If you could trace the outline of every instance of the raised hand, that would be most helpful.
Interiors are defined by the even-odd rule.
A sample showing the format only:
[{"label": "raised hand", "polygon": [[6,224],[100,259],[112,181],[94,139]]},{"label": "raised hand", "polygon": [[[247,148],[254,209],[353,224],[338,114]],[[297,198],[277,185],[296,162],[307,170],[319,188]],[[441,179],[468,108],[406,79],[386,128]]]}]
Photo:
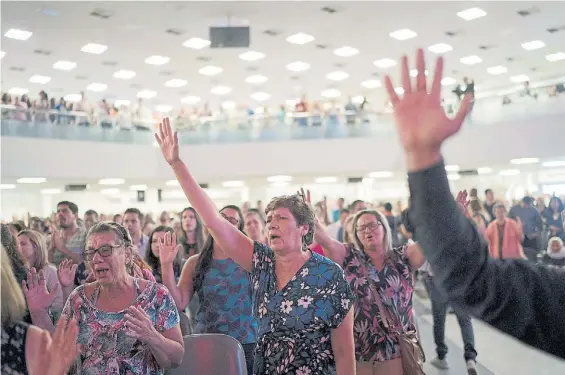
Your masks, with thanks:
[{"label": "raised hand", "polygon": [[444,62],[442,56],[437,59],[435,72],[429,94],[425,74],[425,62],[422,49],[418,49],[416,60],[417,75],[415,88],[412,87],[407,56],[402,57],[401,78],[405,96],[401,99],[395,91],[394,86],[389,76],[385,77],[384,83],[394,109],[394,117],[400,140],[408,156],[409,169],[428,167],[430,163],[440,161],[431,159],[438,158],[441,145],[447,139],[459,131],[468,111],[471,97],[467,95],[462,102],[459,110],[453,119],[448,118],[441,104],[441,84]]},{"label": "raised hand", "polygon": [[145,311],[140,308],[135,306],[132,306],[127,309],[125,316],[126,320],[125,326],[127,335],[135,338],[144,343],[146,343],[150,340],[157,335],[160,335],[156,330],[153,325],[153,323]]},{"label": "raised hand", "polygon": [[307,205],[312,209],[313,209],[312,203],[311,200],[311,195],[309,190],[307,188],[306,192],[303,188],[300,188],[300,191],[297,191],[297,194],[302,197],[302,198]]},{"label": "raised hand", "polygon": [[55,298],[57,289],[60,288],[60,284],[56,283],[50,292],[47,290],[45,278],[44,274],[42,270],[37,274],[36,270],[33,266],[27,275],[27,280],[22,280],[22,287],[26,300],[29,311],[42,311],[47,310]]},{"label": "raised hand", "polygon": [[178,137],[176,130],[173,134],[170,124],[169,118],[164,118],[162,122],[159,125],[159,130],[155,134],[155,138],[158,143],[164,158],[170,165],[180,160],[179,155]]},{"label": "raised hand", "polygon": [[456,198],[456,202],[459,206],[461,210],[465,213],[467,212],[467,209],[470,202],[468,199],[468,194],[466,190],[462,190],[464,191],[459,191],[459,192]]},{"label": "raised hand", "polygon": [[78,265],[73,263],[70,259],[64,259],[60,264],[57,270],[58,279],[62,287],[67,287],[73,285],[74,283],[75,276]]},{"label": "raised hand", "polygon": [[168,264],[172,264],[176,257],[179,251],[183,246],[177,243],[176,234],[166,233],[164,237],[158,240],[159,258],[162,265]]}]

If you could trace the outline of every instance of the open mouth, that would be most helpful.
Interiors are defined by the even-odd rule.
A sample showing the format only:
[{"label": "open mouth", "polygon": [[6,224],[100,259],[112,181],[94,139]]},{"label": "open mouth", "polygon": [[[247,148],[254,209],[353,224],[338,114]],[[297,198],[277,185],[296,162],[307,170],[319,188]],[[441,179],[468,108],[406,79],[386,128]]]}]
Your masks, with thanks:
[{"label": "open mouth", "polygon": [[272,235],[268,238],[270,238],[270,241],[274,241],[275,240],[280,239],[280,236],[276,235]]},{"label": "open mouth", "polygon": [[97,268],[95,271],[97,277],[103,277],[107,276],[109,269],[107,268]]},{"label": "open mouth", "polygon": [[374,238],[374,236],[370,234],[371,235],[366,236],[367,239],[370,240]]}]

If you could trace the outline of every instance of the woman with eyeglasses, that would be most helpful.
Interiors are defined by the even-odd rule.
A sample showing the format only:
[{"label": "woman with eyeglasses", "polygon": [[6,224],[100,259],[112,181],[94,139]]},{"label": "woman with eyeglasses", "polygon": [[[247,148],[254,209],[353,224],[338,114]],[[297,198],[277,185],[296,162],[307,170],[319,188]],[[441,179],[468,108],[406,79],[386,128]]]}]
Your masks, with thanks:
[{"label": "woman with eyeglasses", "polygon": [[79,328],[80,357],[71,374],[107,374],[162,375],[166,368],[178,366],[182,361],[184,353],[184,346],[180,328],[178,311],[172,298],[168,291],[163,285],[131,276],[127,269],[134,267],[134,247],[130,236],[124,226],[111,222],[100,222],[91,227],[86,238],[86,246],[83,256],[89,267],[94,273],[95,281],[77,287],[70,295],[64,307],[61,319],[77,319]]},{"label": "woman with eyeglasses", "polygon": [[[159,251],[163,284],[170,290],[179,310],[185,310],[195,293],[198,295],[199,305],[195,318],[195,323],[194,333],[218,333],[228,335],[238,340],[242,345],[245,353],[248,373],[252,374],[253,364],[253,351],[256,342],[257,328],[257,323],[253,316],[252,308],[250,276],[245,270],[230,258],[225,253],[212,236],[209,236],[199,254],[191,256],[184,265],[178,284],[175,277],[174,265],[180,248],[176,243],[176,236],[167,233],[164,238],[160,238]],[[220,210],[220,215],[243,234],[244,220],[241,210],[237,206],[229,205]]]}]

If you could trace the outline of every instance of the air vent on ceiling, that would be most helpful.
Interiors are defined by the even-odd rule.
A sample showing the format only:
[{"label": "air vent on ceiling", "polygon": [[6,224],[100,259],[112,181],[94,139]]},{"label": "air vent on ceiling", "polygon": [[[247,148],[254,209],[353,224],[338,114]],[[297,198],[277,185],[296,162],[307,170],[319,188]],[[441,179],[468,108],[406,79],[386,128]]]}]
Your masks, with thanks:
[{"label": "air vent on ceiling", "polygon": [[202,189],[207,189],[209,188],[209,184],[207,183],[201,183],[199,184]]},{"label": "air vent on ceiling", "polygon": [[83,191],[87,189],[89,185],[85,184],[68,184],[70,185],[65,185],[65,191]]},{"label": "air vent on ceiling", "polygon": [[9,70],[14,71],[22,72],[26,70],[26,68],[24,67],[10,67]]},{"label": "air vent on ceiling", "polygon": [[319,49],[320,49],[324,50],[328,48],[328,45],[322,44],[316,44],[316,48]]},{"label": "air vent on ceiling", "polygon": [[103,60],[102,65],[107,66],[116,66],[119,64],[115,61],[104,61]]},{"label": "air vent on ceiling", "polygon": [[177,36],[185,35],[186,31],[179,29],[175,28],[171,28],[166,30],[166,33]]},{"label": "air vent on ceiling", "polygon": [[134,83],[130,85],[130,88],[140,88],[143,86],[140,84]]},{"label": "air vent on ceiling", "polygon": [[508,62],[512,62],[515,61],[515,58],[513,57],[510,57],[506,58],[507,63]]},{"label": "air vent on ceiling", "polygon": [[86,76],[78,75],[74,77],[76,78],[74,79],[79,80],[86,80],[87,78]]},{"label": "air vent on ceiling", "polygon": [[489,45],[481,45],[480,44],[479,49],[484,50],[488,50],[493,48],[495,46]]},{"label": "air vent on ceiling", "polygon": [[281,34],[281,31],[273,29],[268,29],[264,31],[263,30],[263,34],[265,34],[271,36],[277,36]]},{"label": "air vent on ceiling", "polygon": [[105,19],[104,20],[111,18],[113,14],[111,11],[100,9],[94,9],[90,14],[90,16],[101,19]]},{"label": "air vent on ceiling", "polygon": [[345,63],[335,63],[334,66],[338,68],[344,68],[348,65]]},{"label": "air vent on ceiling", "polygon": [[535,72],[539,69],[537,67],[533,67],[529,69],[533,72]]},{"label": "air vent on ceiling", "polygon": [[249,66],[251,67],[247,67],[246,70],[250,72],[256,72],[260,69],[259,68],[254,66]]},{"label": "air vent on ceiling", "polygon": [[295,81],[296,81],[300,80],[300,76],[292,76],[291,75],[290,80]]},{"label": "air vent on ceiling", "polygon": [[363,177],[348,177],[347,180],[348,183],[361,183],[363,181]]},{"label": "air vent on ceiling", "polygon": [[331,7],[325,6],[327,7],[322,7],[321,10],[323,12],[330,13],[328,14],[333,14],[337,12],[337,9]]},{"label": "air vent on ceiling", "polygon": [[203,62],[208,62],[212,60],[211,57],[205,56],[199,56],[195,59],[198,61]]},{"label": "air vent on ceiling", "polygon": [[33,53],[37,54],[47,56],[51,55],[52,52],[47,50],[37,49],[33,51],[35,52]]},{"label": "air vent on ceiling", "polygon": [[475,169],[471,170],[462,170],[458,172],[459,175],[464,176],[474,176],[478,175],[478,171]]},{"label": "air vent on ceiling", "polygon": [[454,37],[458,35],[459,34],[455,31],[449,31],[445,32],[445,35],[450,37]]},{"label": "air vent on ceiling", "polygon": [[517,11],[518,15],[519,15],[523,17],[529,16],[533,14],[538,13],[540,12],[539,8],[535,7],[530,8]]},{"label": "air vent on ceiling", "polygon": [[563,25],[561,26],[549,28],[546,30],[550,33],[556,33],[560,31],[564,31],[565,29],[565,25]]},{"label": "air vent on ceiling", "polygon": [[380,72],[375,72],[370,75],[373,77],[380,78],[381,76]]},{"label": "air vent on ceiling", "polygon": [[163,76],[171,76],[175,73],[172,71],[162,71],[158,73],[160,74],[158,75]]}]

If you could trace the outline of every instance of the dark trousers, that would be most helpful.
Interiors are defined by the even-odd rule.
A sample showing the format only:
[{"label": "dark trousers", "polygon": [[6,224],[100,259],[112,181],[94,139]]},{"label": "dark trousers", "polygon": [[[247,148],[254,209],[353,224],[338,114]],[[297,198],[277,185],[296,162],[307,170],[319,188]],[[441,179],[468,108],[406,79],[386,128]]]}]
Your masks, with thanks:
[{"label": "dark trousers", "polygon": [[254,352],[256,345],[255,343],[250,343],[248,344],[242,344],[243,349],[244,351],[246,362],[247,371],[248,375],[252,375],[253,373],[254,357]]},{"label": "dark trousers", "polygon": [[[445,294],[441,289],[434,284],[433,277],[428,275],[424,278],[426,288],[432,304],[433,324],[434,339],[438,358],[444,359],[448,352],[448,348],[445,344],[445,331],[446,315],[449,303]],[[470,316],[457,311],[454,311],[460,327],[464,346],[464,356],[465,360],[475,360],[477,353],[475,349],[474,337],[474,333]]]}]

